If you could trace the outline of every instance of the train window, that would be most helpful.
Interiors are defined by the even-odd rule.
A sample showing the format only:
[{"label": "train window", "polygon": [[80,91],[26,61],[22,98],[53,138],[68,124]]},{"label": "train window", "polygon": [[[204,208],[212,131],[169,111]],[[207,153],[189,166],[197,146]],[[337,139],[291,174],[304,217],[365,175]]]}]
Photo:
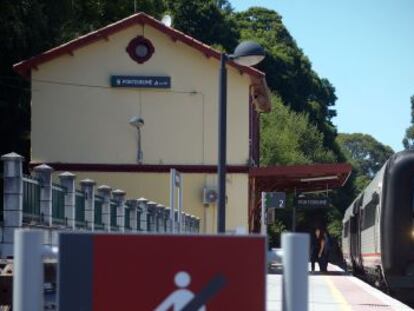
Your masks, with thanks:
[{"label": "train window", "polygon": [[349,220],[345,222],[344,225],[344,234],[343,232],[344,238],[347,238],[349,234]]},{"label": "train window", "polygon": [[368,204],[365,208],[364,210],[363,227],[362,229],[366,229],[371,227],[375,225],[376,209],[377,205],[375,204]]}]

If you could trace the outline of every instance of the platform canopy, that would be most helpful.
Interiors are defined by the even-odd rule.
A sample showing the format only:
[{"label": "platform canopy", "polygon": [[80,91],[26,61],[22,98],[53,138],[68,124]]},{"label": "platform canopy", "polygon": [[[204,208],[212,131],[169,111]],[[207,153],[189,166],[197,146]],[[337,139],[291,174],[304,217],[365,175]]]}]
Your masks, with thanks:
[{"label": "platform canopy", "polygon": [[249,175],[256,191],[259,192],[281,191],[286,192],[307,192],[338,188],[343,186],[346,182],[350,175],[353,167],[347,163],[335,163],[333,164],[322,164],[300,165],[274,166],[250,168]]}]

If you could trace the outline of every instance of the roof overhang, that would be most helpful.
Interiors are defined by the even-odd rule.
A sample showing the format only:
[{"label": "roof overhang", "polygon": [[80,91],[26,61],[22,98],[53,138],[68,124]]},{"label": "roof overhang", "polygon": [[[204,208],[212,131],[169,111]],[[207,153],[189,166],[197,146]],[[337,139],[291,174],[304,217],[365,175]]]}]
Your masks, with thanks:
[{"label": "roof overhang", "polygon": [[300,165],[275,166],[251,168],[249,171],[249,176],[255,183],[255,189],[259,192],[283,191],[286,192],[309,192],[340,188],[346,183],[352,171],[352,166],[347,163],[337,163],[333,164],[322,164]]},{"label": "roof overhang", "polygon": [[[53,59],[66,54],[73,55],[75,50],[100,40],[108,41],[110,35],[137,24],[142,25],[148,25],[167,35],[174,41],[179,41],[197,50],[203,54],[208,58],[212,57],[219,60],[221,56],[221,52],[189,36],[184,33],[166,25],[151,16],[141,12],[131,16],[79,37],[73,40],[51,49],[29,59],[20,62],[13,65],[14,70],[19,74],[27,79],[30,79],[32,69],[37,70],[38,66]],[[268,112],[271,108],[270,92],[265,79],[265,73],[253,67],[245,66],[240,65],[233,61],[229,60],[228,65],[238,70],[241,74],[245,73],[250,76],[253,93],[253,103],[257,111],[262,112]]]},{"label": "roof overhang", "polygon": [[[205,54],[206,57],[213,57],[220,60],[221,52],[171,27],[169,27],[156,19],[144,13],[140,12],[131,16],[79,37],[42,53],[29,59],[16,63],[13,67],[15,71],[26,78],[30,78],[30,71],[37,68],[37,66],[65,54],[73,54],[74,50],[100,40],[108,40],[109,36],[122,30],[137,24],[143,25],[145,24],[150,26],[169,36],[173,40],[182,42]],[[242,73],[245,73],[254,78],[260,79],[265,77],[264,73],[257,69],[252,67],[239,65],[233,61],[228,61],[229,65],[237,69]]]}]

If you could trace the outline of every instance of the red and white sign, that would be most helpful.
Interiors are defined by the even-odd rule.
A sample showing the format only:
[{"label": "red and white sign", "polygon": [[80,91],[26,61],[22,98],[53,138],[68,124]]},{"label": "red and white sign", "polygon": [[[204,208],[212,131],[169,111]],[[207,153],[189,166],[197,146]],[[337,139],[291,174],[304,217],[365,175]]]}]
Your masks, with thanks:
[{"label": "red and white sign", "polygon": [[[135,310],[178,311],[203,310],[265,310],[265,238],[257,236],[225,236],[143,235],[91,235],[79,234],[80,238],[92,239],[82,245],[92,245],[91,259],[91,271],[82,273],[92,277],[90,289],[70,289],[69,282],[76,286],[76,281],[66,282],[61,278],[73,278],[68,269],[75,273],[76,269],[68,258],[62,261],[60,279],[64,286],[64,291],[71,294],[61,296],[72,308],[85,307],[89,302],[93,310]],[[77,290],[84,294],[89,291],[92,297],[84,299],[88,303],[77,306],[72,303]],[[68,246],[77,244],[72,241],[65,248],[65,239],[61,239],[62,256],[68,257],[73,253]]]}]

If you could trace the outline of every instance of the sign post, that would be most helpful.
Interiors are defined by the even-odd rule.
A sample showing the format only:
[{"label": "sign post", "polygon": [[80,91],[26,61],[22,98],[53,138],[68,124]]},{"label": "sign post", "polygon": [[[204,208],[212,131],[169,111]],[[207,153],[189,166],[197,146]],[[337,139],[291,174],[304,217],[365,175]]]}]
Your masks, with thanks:
[{"label": "sign post", "polygon": [[267,193],[263,192],[261,194],[261,230],[261,234],[266,235],[267,233],[267,227],[265,217],[266,210],[265,212],[266,206],[266,194]]},{"label": "sign post", "polygon": [[[181,213],[182,215],[183,194],[181,174],[177,170],[173,168],[170,172],[170,214],[171,232],[182,232],[182,220]],[[177,211],[178,216],[176,219],[175,214],[176,198],[177,188],[178,190],[178,213]],[[177,220],[177,225],[175,224]]]},{"label": "sign post", "polygon": [[261,233],[266,235],[267,231],[267,224],[271,224],[274,223],[275,215],[275,209],[285,208],[286,202],[286,193],[282,192],[262,192],[261,195]]},{"label": "sign post", "polygon": [[[148,310],[164,311],[171,310],[191,311],[196,310],[265,310],[265,284],[266,280],[265,267],[265,238],[261,236],[233,236],[225,235],[203,236],[173,235],[134,235],[61,233],[59,237],[58,306],[59,311],[88,310],[94,311],[103,310],[121,310],[125,311]],[[116,269],[107,269],[117,263]]]}]

